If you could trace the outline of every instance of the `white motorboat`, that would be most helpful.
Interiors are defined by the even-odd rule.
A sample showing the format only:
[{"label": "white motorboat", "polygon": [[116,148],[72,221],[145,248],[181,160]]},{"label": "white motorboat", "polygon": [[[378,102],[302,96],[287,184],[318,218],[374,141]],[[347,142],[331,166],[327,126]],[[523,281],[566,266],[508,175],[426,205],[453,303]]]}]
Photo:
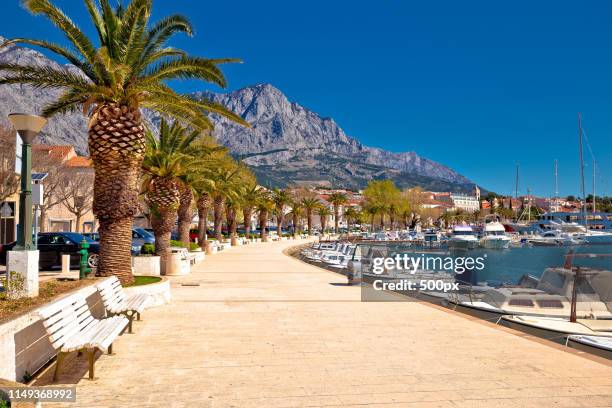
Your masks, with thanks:
[{"label": "white motorboat", "polygon": [[506,233],[504,226],[497,221],[487,223],[484,227],[483,235],[480,240],[480,246],[484,248],[491,249],[505,249],[509,247],[511,239]]},{"label": "white motorboat", "polygon": [[608,359],[612,359],[612,337],[584,335],[571,335],[567,337],[566,346],[593,354],[601,356]]},{"label": "white motorboat", "polygon": [[501,321],[504,325],[536,336],[564,344],[568,335],[584,335],[612,338],[612,320],[577,319],[577,322],[571,322],[566,318],[547,317],[512,315],[504,315]]},{"label": "white motorboat", "polygon": [[449,248],[454,249],[463,249],[461,250],[474,249],[478,244],[478,240],[471,226],[467,225],[455,225],[453,229],[452,233],[448,241]]},{"label": "white motorboat", "polygon": [[[529,276],[523,277],[517,286],[495,288],[491,287],[472,296],[468,299],[461,297],[449,299],[450,307],[456,310],[488,320],[497,321],[502,315],[515,315],[549,317],[568,317],[571,312],[571,302],[575,278],[574,270],[557,267],[552,267],[545,270],[540,279]],[[606,270],[586,269],[582,270],[585,274],[584,280],[579,284],[576,295],[576,314],[578,318],[612,319],[612,273]]]},{"label": "white motorboat", "polygon": [[584,240],[571,234],[557,230],[550,230],[534,236],[527,239],[529,243],[535,246],[568,246],[581,245],[585,243]]}]

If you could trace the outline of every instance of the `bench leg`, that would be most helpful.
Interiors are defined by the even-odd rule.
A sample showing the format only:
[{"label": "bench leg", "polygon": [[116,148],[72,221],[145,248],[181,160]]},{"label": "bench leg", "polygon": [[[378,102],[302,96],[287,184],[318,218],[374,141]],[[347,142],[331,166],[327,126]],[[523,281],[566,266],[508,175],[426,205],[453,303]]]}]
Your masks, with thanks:
[{"label": "bench leg", "polygon": [[57,355],[56,361],[56,365],[53,378],[53,381],[57,381],[57,379],[59,375],[61,362],[62,362],[64,358],[67,353],[63,352],[60,351]]},{"label": "bench leg", "polygon": [[129,323],[128,324],[128,332],[129,334],[133,334],[133,330],[132,329],[133,325],[133,321],[136,314],[136,312],[131,311],[127,311],[123,313],[128,319]]},{"label": "bench leg", "polygon": [[108,354],[111,355],[113,354],[113,344],[111,343],[108,348]]},{"label": "bench leg", "polygon": [[136,312],[137,316],[137,320],[139,321],[141,320],[141,316],[140,312]]},{"label": "bench leg", "polygon": [[95,353],[96,349],[89,349],[88,352],[89,372],[89,379],[92,380],[94,379],[94,369],[95,357]]}]

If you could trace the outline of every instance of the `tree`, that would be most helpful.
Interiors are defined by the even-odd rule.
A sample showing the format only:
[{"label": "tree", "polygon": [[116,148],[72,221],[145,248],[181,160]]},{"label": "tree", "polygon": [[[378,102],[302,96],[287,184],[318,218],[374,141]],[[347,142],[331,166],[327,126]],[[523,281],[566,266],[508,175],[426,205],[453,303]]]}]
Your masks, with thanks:
[{"label": "tree", "polygon": [[251,231],[251,222],[254,208],[255,208],[260,200],[263,193],[263,190],[259,188],[255,182],[253,182],[244,186],[240,197],[240,203],[243,213],[243,219],[245,230],[245,235],[246,239],[250,239]]},{"label": "tree", "polygon": [[317,210],[317,214],[320,216],[321,230],[322,234],[325,234],[327,229],[327,224],[328,218],[332,213],[327,206],[321,205],[320,206]]},{"label": "tree", "polygon": [[352,207],[347,207],[344,211],[344,216],[347,220],[348,227],[349,233],[353,227],[355,222],[359,216],[358,212],[355,208],[351,206]]},{"label": "tree", "polygon": [[47,228],[47,212],[62,202],[62,197],[59,193],[60,187],[63,182],[64,177],[63,172],[64,166],[60,159],[52,155],[49,147],[37,145],[33,149],[33,172],[46,173],[47,175],[43,181],[43,195],[42,204],[40,207],[40,231],[45,232]]},{"label": "tree", "polygon": [[108,0],[100,0],[101,8],[92,0],[84,1],[97,35],[97,44],[90,38],[50,0],[23,0],[24,7],[34,14],[44,16],[64,34],[68,42],[68,47],[43,40],[19,38],[7,41],[3,45],[22,43],[41,47],[65,59],[81,72],[77,72],[68,66],[57,67],[0,63],[0,84],[28,84],[35,87],[61,90],[60,96],[42,110],[42,115],[48,117],[61,113],[81,111],[89,117],[88,144],[95,171],[94,198],[93,211],[99,221],[100,244],[98,272],[103,275],[116,274],[124,284],[132,282],[131,261],[132,219],[138,213],[139,175],[145,152],[146,140],[141,108],[147,108],[172,118],[199,131],[209,132],[213,127],[205,112],[214,112],[242,124],[246,124],[242,119],[218,104],[176,93],[167,83],[174,79],[195,79],[213,83],[221,87],[227,86],[219,64],[238,61],[233,59],[208,59],[190,56],[185,51],[167,46],[168,40],[177,33],[193,34],[192,26],[185,17],[176,15],[166,17],[155,23],[151,23],[152,0],[131,0],[124,7],[120,4],[113,8]]},{"label": "tree", "polygon": [[156,255],[160,256],[161,267],[165,272],[171,254],[170,243],[171,232],[174,227],[180,202],[181,189],[186,188],[181,179],[188,173],[190,168],[198,165],[200,159],[196,159],[193,155],[192,145],[199,138],[199,131],[189,131],[176,121],[170,126],[166,120],[162,118],[159,129],[159,137],[155,136],[151,130],[146,132],[146,149],[142,167],[144,175],[142,190],[152,211],[152,225],[155,233]]},{"label": "tree", "polygon": [[277,220],[277,224],[278,236],[282,238],[282,230],[284,219],[284,214],[285,208],[289,203],[291,199],[289,193],[285,190],[274,188],[271,193],[271,197],[275,205],[276,216]]},{"label": "tree", "polygon": [[303,208],[299,197],[293,196],[291,203],[291,215],[293,227],[293,237],[296,238],[300,232],[299,221],[302,216]]},{"label": "tree", "polygon": [[396,206],[400,198],[400,192],[391,180],[374,180],[369,182],[364,192],[365,207],[368,208],[372,216],[372,224],[374,221],[374,215],[380,215],[381,221],[381,229],[385,229],[385,214],[389,213],[392,204]]},{"label": "tree", "polygon": [[16,134],[5,127],[0,127],[0,203],[4,202],[9,197],[16,193],[19,189],[20,183],[20,178],[15,169],[15,146]]},{"label": "tree", "polygon": [[262,242],[267,242],[267,231],[266,231],[268,220],[269,215],[274,209],[274,203],[269,193],[262,191],[256,205],[259,220],[260,236]]},{"label": "tree", "polygon": [[82,217],[91,211],[93,202],[92,198],[93,192],[94,175],[91,171],[76,169],[64,169],[61,173],[61,181],[58,189],[57,194],[65,208],[76,217],[76,232],[82,232],[82,228],[81,221]]},{"label": "tree", "polygon": [[320,201],[314,196],[314,193],[307,195],[301,199],[301,206],[303,207],[306,214],[308,229],[308,235],[311,236],[313,235],[313,222],[312,218],[313,214],[321,205]]},{"label": "tree", "polygon": [[346,204],[348,200],[347,196],[343,193],[335,192],[328,197],[327,201],[332,204],[333,208],[334,218],[334,231],[337,235],[339,232],[339,223],[340,211],[339,213],[340,206]]}]

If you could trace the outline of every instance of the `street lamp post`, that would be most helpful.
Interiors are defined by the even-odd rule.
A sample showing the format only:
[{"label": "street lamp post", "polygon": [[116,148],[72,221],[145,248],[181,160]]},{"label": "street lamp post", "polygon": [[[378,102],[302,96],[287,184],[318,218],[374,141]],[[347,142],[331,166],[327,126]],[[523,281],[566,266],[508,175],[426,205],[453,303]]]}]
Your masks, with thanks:
[{"label": "street lamp post", "polygon": [[31,250],[35,249],[32,239],[32,210],[31,171],[32,159],[31,146],[34,139],[46,124],[47,120],[41,116],[18,113],[9,114],[9,118],[22,140],[21,169],[21,187],[19,209],[19,222],[17,246],[19,250]]}]

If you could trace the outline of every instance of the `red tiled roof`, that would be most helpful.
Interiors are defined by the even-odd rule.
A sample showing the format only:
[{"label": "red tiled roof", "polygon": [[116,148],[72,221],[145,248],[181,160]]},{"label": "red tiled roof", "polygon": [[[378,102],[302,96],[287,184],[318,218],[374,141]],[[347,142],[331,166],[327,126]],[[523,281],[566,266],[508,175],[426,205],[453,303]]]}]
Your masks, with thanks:
[{"label": "red tiled roof", "polygon": [[54,146],[44,145],[32,145],[33,150],[46,151],[51,157],[56,158],[61,160],[65,160],[69,156],[72,154],[76,154],[74,151],[74,147],[70,145],[64,145]]},{"label": "red tiled roof", "polygon": [[83,167],[85,168],[92,167],[92,162],[90,158],[89,157],[81,156],[76,156],[63,163],[66,165],[64,166],[73,167]]}]

